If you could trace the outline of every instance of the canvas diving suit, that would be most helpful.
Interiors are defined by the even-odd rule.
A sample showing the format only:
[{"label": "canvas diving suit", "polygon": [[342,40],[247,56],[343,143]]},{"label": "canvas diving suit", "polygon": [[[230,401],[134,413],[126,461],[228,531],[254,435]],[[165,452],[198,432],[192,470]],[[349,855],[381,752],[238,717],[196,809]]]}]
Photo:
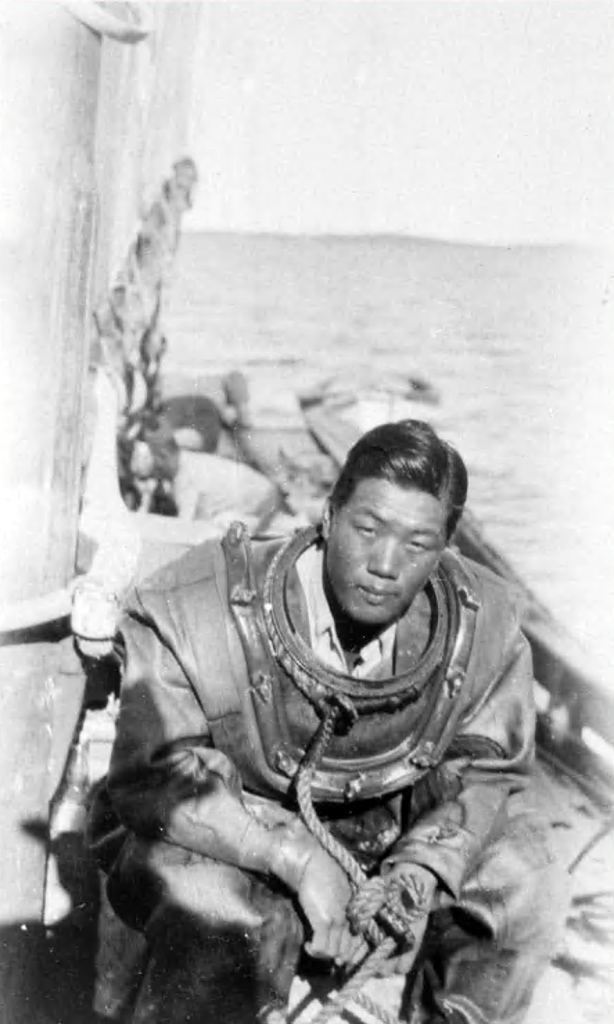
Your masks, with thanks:
[{"label": "canvas diving suit", "polygon": [[333,688],[357,711],[345,734],[334,735],[313,776],[312,795],[320,819],[370,874],[402,860],[425,866],[438,877],[438,890],[425,941],[411,978],[415,1020],[513,1024],[522,1020],[539,976],[559,944],[564,920],[566,881],[551,855],[533,800],[531,778],[534,749],[533,679],[530,652],[508,584],[450,550],[365,674],[342,671],[314,655],[314,618],[305,566],[323,544],[317,530],[303,530],[289,541],[250,541],[237,524],[221,543],[209,542],[161,571],[133,594],[121,632],[124,665],[118,730],[105,794],[107,812],[93,825],[98,851],[109,873],[108,895],[117,914],[148,937],[149,961],[133,1018],[138,1023],[215,1020],[244,1024],[285,1005],[304,939],[304,922],[291,895],[271,870],[244,824],[246,814],[297,845],[309,835],[298,815],[292,782],[319,724],[318,699]]}]

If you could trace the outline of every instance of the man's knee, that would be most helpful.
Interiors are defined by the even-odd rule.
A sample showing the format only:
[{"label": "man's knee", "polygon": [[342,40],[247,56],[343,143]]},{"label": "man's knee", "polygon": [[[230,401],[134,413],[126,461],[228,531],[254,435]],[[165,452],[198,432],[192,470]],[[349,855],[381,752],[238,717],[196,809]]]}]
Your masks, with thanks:
[{"label": "man's knee", "polygon": [[109,900],[116,913],[131,927],[145,932],[153,920],[159,920],[170,908],[193,919],[215,927],[223,921],[226,928],[244,933],[259,930],[264,918],[253,908],[250,896],[251,882],[249,876],[238,868],[218,862],[167,843],[145,841],[132,836],[126,842],[121,854],[109,875],[107,889]]},{"label": "man's knee", "polygon": [[[146,931],[148,951],[147,966],[135,1005],[132,1024],[171,1024],[176,1021],[201,1021],[206,1024],[222,1019],[242,1024],[253,1020],[253,1009],[259,1002],[258,941],[253,931],[242,932],[236,924],[204,922],[199,916],[175,906],[160,904],[147,923]],[[238,979],[242,983],[238,986],[232,982]]]},{"label": "man's knee", "polygon": [[[285,892],[268,886],[265,880],[227,865],[175,848],[165,849],[163,844],[153,844],[130,859],[130,875],[127,857],[124,864],[122,901],[123,920],[135,907],[125,908],[128,896],[139,897],[133,886],[140,881],[149,886],[149,900],[137,908],[148,946],[148,962],[134,1014],[134,1024],[165,1024],[173,1020],[217,1021],[222,1017],[233,1024],[251,1024],[261,1007],[286,1005],[303,938],[302,926],[291,899]],[[167,1018],[165,1008],[172,1004],[174,1014]]]},{"label": "man's knee", "polygon": [[568,872],[557,862],[547,831],[532,814],[520,814],[508,822],[505,832],[484,851],[482,858],[463,886],[458,906],[474,916],[489,929],[499,947],[514,950],[534,950],[538,955],[546,957],[555,953],[562,940],[570,899],[570,882]]}]

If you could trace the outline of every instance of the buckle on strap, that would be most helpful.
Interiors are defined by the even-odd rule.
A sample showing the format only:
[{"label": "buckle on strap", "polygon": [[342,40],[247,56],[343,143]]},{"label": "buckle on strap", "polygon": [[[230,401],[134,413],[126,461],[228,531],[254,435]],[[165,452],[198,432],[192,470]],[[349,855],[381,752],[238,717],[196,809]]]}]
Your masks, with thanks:
[{"label": "buckle on strap", "polygon": [[445,677],[446,694],[449,699],[453,700],[457,698],[466,680],[466,672],[472,648],[475,631],[476,616],[481,604],[465,584],[455,587],[459,599],[460,609],[459,625],[452,653]]}]

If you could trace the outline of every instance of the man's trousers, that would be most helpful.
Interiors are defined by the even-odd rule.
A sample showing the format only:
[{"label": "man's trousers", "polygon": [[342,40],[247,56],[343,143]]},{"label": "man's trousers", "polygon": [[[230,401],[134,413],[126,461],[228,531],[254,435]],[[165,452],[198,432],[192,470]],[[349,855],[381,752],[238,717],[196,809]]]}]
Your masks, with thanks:
[{"label": "man's trousers", "polygon": [[[272,1010],[285,1010],[307,928],[294,897],[279,884],[162,842],[155,842],[129,837],[109,880],[108,894],[115,911],[132,927],[143,931],[148,942],[146,964],[132,1019],[133,1024],[250,1024],[266,1020]],[[449,1021],[455,1024],[520,1024],[527,1011],[538,979],[561,943],[568,901],[569,879],[549,854],[539,826],[531,815],[519,815],[485,851],[466,879],[458,899],[442,891],[430,915],[426,936],[408,981],[404,1009],[411,1022]]]}]

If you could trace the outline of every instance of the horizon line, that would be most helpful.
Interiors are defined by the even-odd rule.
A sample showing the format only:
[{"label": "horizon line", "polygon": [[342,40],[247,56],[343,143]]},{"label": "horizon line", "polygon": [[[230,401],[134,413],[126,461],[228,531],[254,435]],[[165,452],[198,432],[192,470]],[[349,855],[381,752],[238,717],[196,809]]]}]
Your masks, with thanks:
[{"label": "horizon line", "polygon": [[272,238],[348,241],[371,240],[401,241],[431,244],[435,243],[453,246],[477,247],[503,249],[520,248],[542,249],[549,248],[574,248],[594,250],[607,252],[610,247],[606,241],[586,240],[504,240],[496,241],[453,238],[436,235],[422,235],[401,231],[337,231],[319,230],[301,231],[282,229],[230,228],[200,226],[192,227],[188,221],[182,229],[184,233],[197,234],[246,236]]}]

